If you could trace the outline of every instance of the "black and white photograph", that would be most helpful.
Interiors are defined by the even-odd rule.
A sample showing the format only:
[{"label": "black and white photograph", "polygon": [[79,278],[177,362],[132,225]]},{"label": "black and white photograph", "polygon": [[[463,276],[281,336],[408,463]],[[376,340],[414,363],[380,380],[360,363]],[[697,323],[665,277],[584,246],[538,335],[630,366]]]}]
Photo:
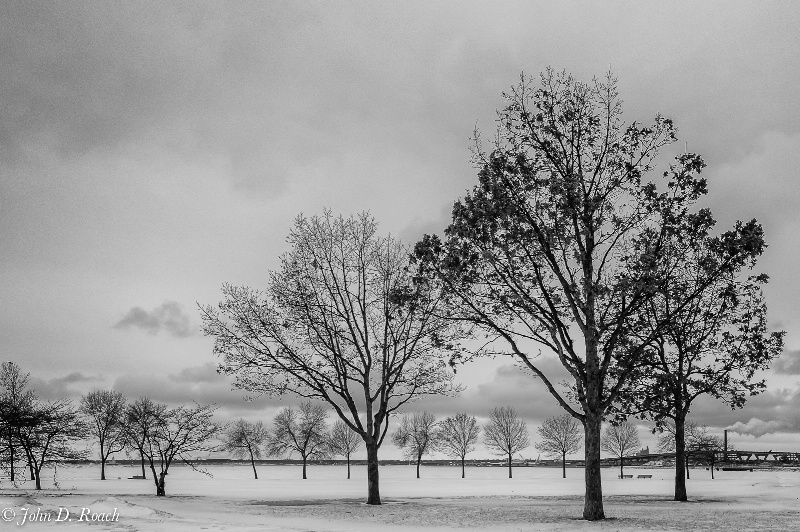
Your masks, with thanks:
[{"label": "black and white photograph", "polygon": [[0,529],[36,531],[467,531],[618,532],[800,530],[800,64],[800,4],[788,1],[566,1],[0,0]]}]

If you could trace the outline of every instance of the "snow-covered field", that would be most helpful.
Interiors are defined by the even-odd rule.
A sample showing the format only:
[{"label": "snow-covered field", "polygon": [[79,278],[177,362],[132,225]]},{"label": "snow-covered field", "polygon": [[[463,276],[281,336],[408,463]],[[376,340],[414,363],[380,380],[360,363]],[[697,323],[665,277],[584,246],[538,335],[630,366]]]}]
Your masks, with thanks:
[{"label": "snow-covered field", "polygon": [[[307,480],[302,480],[300,466],[259,466],[259,480],[254,480],[249,466],[210,466],[211,478],[184,467],[174,467],[167,478],[167,497],[155,497],[153,481],[128,479],[141,472],[135,467],[108,466],[106,481],[99,481],[99,466],[59,467],[54,484],[52,469],[41,492],[34,491],[31,481],[15,488],[6,480],[0,484],[0,530],[57,530],[182,531],[205,530],[254,531],[258,530],[391,531],[460,529],[464,530],[607,531],[725,530],[735,532],[751,530],[800,530],[800,471],[717,472],[713,481],[708,470],[696,469],[688,483],[690,503],[671,502],[673,485],[672,470],[625,468],[628,475],[652,474],[652,479],[618,479],[618,468],[602,470],[606,515],[611,518],[601,523],[582,522],[583,469],[568,469],[566,480],[556,468],[514,468],[514,479],[508,479],[505,467],[467,467],[467,479],[460,479],[460,467],[422,467],[422,479],[415,479],[414,466],[381,466],[381,495],[385,504],[379,507],[366,505],[366,467],[353,467],[350,481],[343,466],[309,466]],[[117,520],[109,522],[78,521],[82,513]]]}]

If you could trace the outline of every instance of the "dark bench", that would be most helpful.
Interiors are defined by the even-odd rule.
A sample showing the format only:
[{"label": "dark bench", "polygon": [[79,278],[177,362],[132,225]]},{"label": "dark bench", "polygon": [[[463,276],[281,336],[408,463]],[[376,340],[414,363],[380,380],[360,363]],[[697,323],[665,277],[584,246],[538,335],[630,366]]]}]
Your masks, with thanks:
[{"label": "dark bench", "polygon": [[652,475],[649,475],[641,474],[636,477],[640,479],[645,478],[652,478]]},{"label": "dark bench", "polygon": [[629,475],[620,475],[619,478],[624,479],[629,478],[633,478],[633,475],[631,474]]},{"label": "dark bench", "polygon": [[128,478],[131,479],[145,479],[145,477],[140,475],[135,475],[133,476]]}]

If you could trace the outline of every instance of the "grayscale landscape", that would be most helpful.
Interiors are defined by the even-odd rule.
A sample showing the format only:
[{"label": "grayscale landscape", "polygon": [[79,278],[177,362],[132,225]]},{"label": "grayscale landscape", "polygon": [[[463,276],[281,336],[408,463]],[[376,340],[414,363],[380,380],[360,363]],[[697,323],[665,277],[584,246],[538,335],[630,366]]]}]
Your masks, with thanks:
[{"label": "grayscale landscape", "polygon": [[0,11],[0,523],[23,530],[547,530],[800,530],[800,284],[795,280],[800,222],[799,6],[788,2],[340,2],[3,0]]}]

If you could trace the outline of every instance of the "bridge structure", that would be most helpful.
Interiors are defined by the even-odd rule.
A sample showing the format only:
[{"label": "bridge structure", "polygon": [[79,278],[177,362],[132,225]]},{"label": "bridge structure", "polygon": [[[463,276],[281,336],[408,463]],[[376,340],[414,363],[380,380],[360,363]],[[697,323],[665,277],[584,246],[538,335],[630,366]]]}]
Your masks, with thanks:
[{"label": "bridge structure", "polygon": [[[780,451],[757,451],[710,449],[702,449],[687,452],[687,459],[690,465],[710,465],[719,466],[728,465],[745,467],[762,466],[800,466],[800,452]],[[675,461],[675,453],[650,453],[648,454],[640,454],[624,457],[624,465],[641,466],[656,462]],[[619,465],[619,458],[607,458],[602,461],[607,465]]]}]

